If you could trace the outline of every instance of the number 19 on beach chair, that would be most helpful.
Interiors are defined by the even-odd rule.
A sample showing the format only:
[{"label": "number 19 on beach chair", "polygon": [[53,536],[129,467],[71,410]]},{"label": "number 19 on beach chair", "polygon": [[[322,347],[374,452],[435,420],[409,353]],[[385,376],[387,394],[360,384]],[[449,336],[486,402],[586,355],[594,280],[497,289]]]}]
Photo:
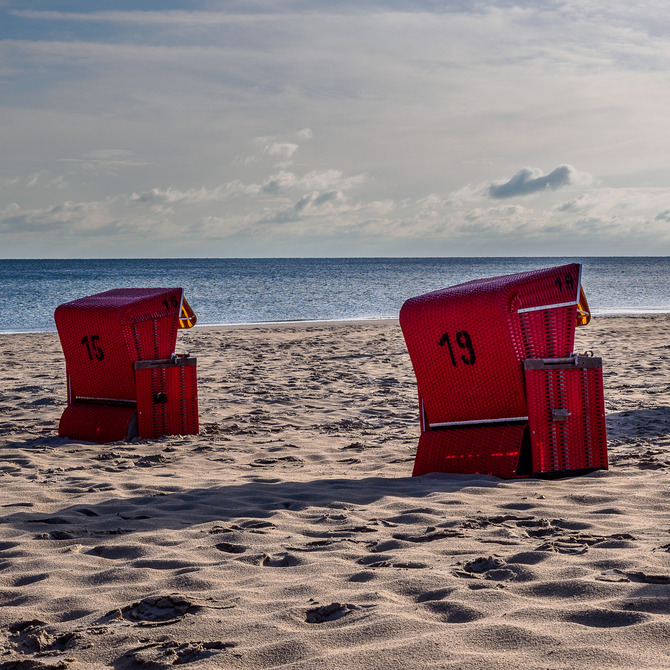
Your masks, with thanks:
[{"label": "number 19 on beach chair", "polygon": [[589,308],[581,286],[581,265],[570,265],[472,281],[406,300],[400,312],[400,323],[417,379],[421,433],[413,472],[414,476],[430,472],[490,474],[505,478],[575,474],[608,467],[601,358],[573,354],[575,327],[589,324]]},{"label": "number 19 on beach chair", "polygon": [[134,289],[116,289],[89,296],[60,305],[54,315],[66,363],[68,405],[59,422],[59,436],[101,443],[134,438],[151,438],[173,434],[197,434],[199,429],[198,420],[196,358],[174,354],[178,329],[194,326],[197,318],[185,299],[181,288],[138,288]]}]

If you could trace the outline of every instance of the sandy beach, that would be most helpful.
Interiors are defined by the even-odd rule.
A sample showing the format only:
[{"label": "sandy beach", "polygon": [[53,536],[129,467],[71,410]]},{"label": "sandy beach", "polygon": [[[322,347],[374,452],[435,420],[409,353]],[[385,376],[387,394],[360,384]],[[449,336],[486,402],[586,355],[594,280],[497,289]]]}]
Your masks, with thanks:
[{"label": "sandy beach", "polygon": [[577,332],[577,351],[594,350],[604,365],[610,468],[578,478],[506,481],[490,476],[438,475],[410,477],[419,432],[415,377],[396,321],[192,329],[179,334],[177,351],[197,356],[201,435],[99,445],[57,438],[58,420],[65,406],[65,366],[57,334],[0,335],[0,508],[0,668],[239,668],[362,669],[453,668],[670,668],[670,316],[599,317]]}]

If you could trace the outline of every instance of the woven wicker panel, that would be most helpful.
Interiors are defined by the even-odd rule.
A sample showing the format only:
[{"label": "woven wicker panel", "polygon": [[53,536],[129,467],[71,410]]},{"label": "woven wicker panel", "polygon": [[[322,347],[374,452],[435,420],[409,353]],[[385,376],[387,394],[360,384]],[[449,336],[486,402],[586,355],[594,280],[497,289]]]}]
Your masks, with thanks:
[{"label": "woven wicker panel", "polygon": [[147,291],[145,295],[129,304],[120,315],[124,325],[124,335],[127,344],[133,352],[132,360],[148,360],[168,358],[175,350],[177,334],[179,327],[180,306],[183,298],[183,291],[179,288],[171,289],[156,289],[156,293],[149,294],[150,289],[134,289],[134,291]]},{"label": "woven wicker panel", "polygon": [[522,313],[518,315],[521,334],[523,342],[523,349],[525,358],[561,358],[568,357],[574,350],[574,338],[577,309],[576,304],[557,308]]},{"label": "woven wicker panel", "polygon": [[72,397],[120,399],[135,400],[134,361],[144,358],[167,358],[173,353],[176,342],[182,293],[180,288],[160,289],[116,289],[63,304],[56,309],[55,320],[66,361]]},{"label": "woven wicker panel", "polygon": [[562,266],[517,274],[508,276],[517,287],[519,295],[519,308],[523,309],[572,302],[577,302],[579,295],[581,269],[580,265],[575,263]]},{"label": "woven wicker panel", "polygon": [[144,367],[136,370],[139,436],[146,439],[156,438],[162,435],[195,434],[199,433],[196,361],[194,358],[181,359],[178,364],[171,364],[169,360],[155,362],[163,365],[152,367]]},{"label": "woven wicker panel", "polygon": [[426,431],[421,434],[413,471],[413,476],[434,472],[470,474],[474,473],[495,475],[504,478],[516,478],[525,424],[505,424],[503,425],[483,426]]},{"label": "woven wicker panel", "polygon": [[59,425],[59,436],[83,441],[103,443],[121,441],[136,435],[136,409],[132,407],[124,407],[74,403],[67,407],[61,417]]},{"label": "woven wicker panel", "polygon": [[578,368],[568,366],[549,370],[529,369],[525,371],[527,383],[533,466],[533,472],[538,474],[549,473],[557,474],[591,469],[608,468],[608,462],[602,371],[600,367]]}]

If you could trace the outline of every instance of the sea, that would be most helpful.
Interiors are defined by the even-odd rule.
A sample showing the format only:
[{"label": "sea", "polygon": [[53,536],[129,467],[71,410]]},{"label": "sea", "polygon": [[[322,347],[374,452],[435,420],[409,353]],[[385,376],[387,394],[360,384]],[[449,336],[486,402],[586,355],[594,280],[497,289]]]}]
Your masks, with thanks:
[{"label": "sea", "polygon": [[405,299],[466,281],[577,262],[583,264],[582,283],[593,314],[637,314],[670,312],[670,257],[538,257],[436,258],[378,258],[154,259],[0,260],[0,334],[56,331],[52,313],[59,304],[113,288],[138,287],[184,287],[185,295],[198,317],[198,325],[250,324],[295,321],[330,321],[396,318]]}]

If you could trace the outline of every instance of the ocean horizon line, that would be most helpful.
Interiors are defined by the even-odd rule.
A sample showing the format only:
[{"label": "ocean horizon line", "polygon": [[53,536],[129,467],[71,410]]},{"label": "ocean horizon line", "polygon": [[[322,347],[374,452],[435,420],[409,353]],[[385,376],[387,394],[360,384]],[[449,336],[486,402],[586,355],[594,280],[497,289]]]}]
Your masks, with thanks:
[{"label": "ocean horizon line", "polygon": [[560,254],[538,255],[522,254],[520,255],[440,255],[436,256],[420,255],[412,255],[408,256],[398,255],[371,256],[367,255],[361,256],[331,256],[327,255],[319,256],[121,256],[99,257],[0,257],[0,262],[5,261],[109,261],[174,260],[178,261],[193,260],[248,260],[252,261],[269,260],[379,260],[387,259],[402,260],[429,260],[486,259],[504,259],[508,260],[521,259],[607,259],[655,259],[670,258],[669,254],[648,255],[620,255],[612,254],[600,255]]},{"label": "ocean horizon line", "polygon": [[[296,319],[261,321],[204,323],[197,323],[193,329],[202,329],[207,328],[211,329],[220,328],[231,329],[238,328],[261,327],[319,324],[326,325],[330,324],[367,323],[398,320],[398,315],[392,316],[380,316],[325,319]],[[670,308],[622,308],[609,310],[595,310],[591,312],[592,317],[608,317],[649,316],[670,314]],[[0,330],[0,335],[32,335],[53,333],[57,332],[55,324],[53,328],[37,330]]]}]

